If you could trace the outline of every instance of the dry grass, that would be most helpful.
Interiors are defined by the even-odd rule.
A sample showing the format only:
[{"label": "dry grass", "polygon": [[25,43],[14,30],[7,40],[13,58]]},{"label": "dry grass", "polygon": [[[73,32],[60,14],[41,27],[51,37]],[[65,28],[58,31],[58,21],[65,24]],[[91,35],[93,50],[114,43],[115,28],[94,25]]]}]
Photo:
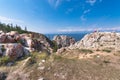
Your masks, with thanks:
[{"label": "dry grass", "polygon": [[[115,68],[110,66],[108,60],[106,59],[107,60],[93,59],[87,59],[89,60],[81,59],[82,60],[75,59],[71,59],[63,58],[59,56],[55,56],[54,54],[54,61],[50,62],[46,62],[45,67],[46,68],[42,71],[38,71],[36,68],[32,74],[31,79],[32,80],[33,80],[39,78],[40,76],[43,77],[48,80],[119,80],[120,78],[120,70],[119,70]],[[32,76],[34,76],[34,79],[33,78]],[[95,61],[97,60],[97,62]],[[35,74],[37,75],[34,75]]]},{"label": "dry grass", "polygon": [[[116,67],[111,66],[112,62],[109,59],[109,57],[101,56],[99,58],[96,56],[98,56],[97,54],[94,58],[90,59],[79,59],[81,60],[74,58],[76,59],[70,59],[57,55],[53,54],[50,56],[46,56],[46,54],[42,53],[44,54],[39,54],[39,55],[35,53],[34,55],[35,59],[37,62],[30,66],[27,66],[21,70],[20,70],[23,75],[28,74],[28,72],[30,73],[28,78],[26,79],[29,80],[38,80],[39,77],[43,77],[44,78],[47,80],[119,80],[120,78],[120,69],[114,68]],[[13,67],[9,67],[3,70],[10,70],[14,71],[18,69],[17,68],[19,69],[19,65],[20,67],[23,63],[24,62],[20,61],[16,64],[16,68],[14,65]],[[46,59],[46,62],[42,64],[45,68],[46,69],[40,70],[38,69],[39,65],[39,63],[40,63],[42,59]],[[119,62],[115,62],[117,63],[113,65],[115,65],[119,64]],[[18,77],[16,76],[12,76],[14,80],[14,77]]]}]

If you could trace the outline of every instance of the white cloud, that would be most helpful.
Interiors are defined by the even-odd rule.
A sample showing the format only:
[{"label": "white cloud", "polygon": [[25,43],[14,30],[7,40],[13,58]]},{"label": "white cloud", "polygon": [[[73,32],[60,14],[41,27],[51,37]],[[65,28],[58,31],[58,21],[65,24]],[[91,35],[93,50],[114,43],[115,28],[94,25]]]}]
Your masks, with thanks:
[{"label": "white cloud", "polygon": [[83,14],[86,14],[90,12],[90,9],[86,10],[84,10]]},{"label": "white cloud", "polygon": [[55,5],[55,7],[58,7],[61,1],[62,0],[56,0]]},{"label": "white cloud", "polygon": [[83,13],[80,18],[82,22],[83,21],[86,21],[88,19],[84,17],[86,16],[85,15],[91,11],[90,9],[86,9],[88,10],[84,10]]},{"label": "white cloud", "polygon": [[57,8],[63,1],[70,2],[72,0],[47,0],[49,4],[55,8]]},{"label": "white cloud", "polygon": [[66,14],[68,14],[73,11],[73,8],[69,8],[66,12]]},{"label": "white cloud", "polygon": [[72,27],[71,28],[61,29],[58,30],[58,32],[78,32],[89,31],[93,31],[97,30],[102,31],[120,31],[120,27],[98,27],[100,28],[94,27],[86,28],[78,27],[80,28]]},{"label": "white cloud", "polygon": [[86,20],[85,15],[83,15],[80,17],[81,21],[86,21],[87,19]]},{"label": "white cloud", "polygon": [[92,7],[96,2],[98,0],[86,0],[86,3],[89,3]]},{"label": "white cloud", "polygon": [[2,16],[0,16],[0,20],[1,22],[14,23],[24,23],[22,20],[14,19]]},{"label": "white cloud", "polygon": [[63,0],[48,0],[48,3],[55,8],[57,8],[60,4],[62,1]]}]

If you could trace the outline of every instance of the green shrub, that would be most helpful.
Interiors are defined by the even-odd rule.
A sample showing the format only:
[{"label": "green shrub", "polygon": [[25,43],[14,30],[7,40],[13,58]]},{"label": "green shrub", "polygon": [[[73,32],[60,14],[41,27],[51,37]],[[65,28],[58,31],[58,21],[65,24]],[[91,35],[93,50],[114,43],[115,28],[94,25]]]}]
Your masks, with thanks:
[{"label": "green shrub", "polygon": [[3,52],[6,50],[3,44],[1,50]]},{"label": "green shrub", "polygon": [[63,58],[61,56],[57,55],[53,54],[55,55],[52,55],[55,61],[56,60],[62,60]]},{"label": "green shrub", "polygon": [[110,63],[110,61],[109,60],[105,60],[102,62],[106,63]]},{"label": "green shrub", "polygon": [[88,49],[80,49],[79,51],[82,53],[88,54],[89,52],[90,54],[93,53],[93,51]]},{"label": "green shrub", "polygon": [[100,49],[96,49],[96,51],[100,51]]},{"label": "green shrub", "polygon": [[109,53],[112,51],[109,49],[103,49],[102,51]]},{"label": "green shrub", "polygon": [[53,42],[53,52],[57,52],[58,47],[56,42],[54,40]]},{"label": "green shrub", "polygon": [[5,65],[10,62],[11,62],[11,59],[7,56],[3,56],[5,57],[1,57],[0,60],[0,65]]},{"label": "green shrub", "polygon": [[48,54],[46,53],[42,53],[34,52],[33,54],[32,52],[30,56],[34,63],[35,62],[36,62],[43,59],[47,59],[48,58]]}]

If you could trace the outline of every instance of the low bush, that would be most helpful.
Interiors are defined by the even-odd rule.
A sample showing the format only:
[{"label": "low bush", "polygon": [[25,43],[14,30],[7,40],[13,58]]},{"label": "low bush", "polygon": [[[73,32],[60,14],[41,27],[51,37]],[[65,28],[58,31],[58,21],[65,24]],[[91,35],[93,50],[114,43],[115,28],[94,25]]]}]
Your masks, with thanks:
[{"label": "low bush", "polygon": [[88,54],[89,52],[89,54],[93,53],[93,51],[88,49],[80,49],[79,51],[82,53]]},{"label": "low bush", "polygon": [[53,52],[57,52],[58,48],[57,44],[54,40],[53,42]]},{"label": "low bush", "polygon": [[5,65],[10,62],[11,62],[11,59],[7,56],[3,56],[5,57],[1,57],[0,60],[0,65]]},{"label": "low bush", "polygon": [[100,51],[100,49],[96,49],[96,51]]},{"label": "low bush", "polygon": [[59,55],[54,55],[56,54],[52,55],[53,59],[56,60],[62,60],[63,58]]},{"label": "low bush", "polygon": [[109,49],[103,49],[102,51],[109,53],[112,51]]},{"label": "low bush", "polygon": [[5,45],[2,45],[1,50],[3,52],[6,50],[4,46]]},{"label": "low bush", "polygon": [[47,59],[48,58],[48,54],[47,53],[43,53],[33,52],[33,54],[32,52],[30,56],[34,63],[35,62],[43,59]]},{"label": "low bush", "polygon": [[109,60],[105,60],[102,62],[106,63],[110,63],[110,61]]}]

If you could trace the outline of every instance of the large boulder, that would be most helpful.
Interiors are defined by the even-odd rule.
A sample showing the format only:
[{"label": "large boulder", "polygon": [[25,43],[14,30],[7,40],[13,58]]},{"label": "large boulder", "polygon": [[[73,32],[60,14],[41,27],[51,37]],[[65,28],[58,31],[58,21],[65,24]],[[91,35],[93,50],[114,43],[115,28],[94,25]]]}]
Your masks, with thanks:
[{"label": "large boulder", "polygon": [[0,44],[0,56],[8,56],[12,59],[16,59],[26,55],[29,55],[30,53],[28,49],[23,46],[19,43],[10,43],[6,44]]},{"label": "large boulder", "polygon": [[1,33],[0,36],[0,43],[3,43],[5,41],[6,37],[7,37],[5,33]]},{"label": "large boulder", "polygon": [[8,33],[6,33],[2,32],[0,35],[0,43],[14,43],[20,40],[21,38],[17,31],[12,31]]},{"label": "large boulder", "polygon": [[10,34],[11,36],[18,35],[20,34],[16,31],[11,31]]},{"label": "large boulder", "polygon": [[58,36],[54,36],[53,40],[57,43],[58,48],[65,47],[67,47],[74,44],[75,43],[75,39],[71,37],[64,35],[56,35]]}]

